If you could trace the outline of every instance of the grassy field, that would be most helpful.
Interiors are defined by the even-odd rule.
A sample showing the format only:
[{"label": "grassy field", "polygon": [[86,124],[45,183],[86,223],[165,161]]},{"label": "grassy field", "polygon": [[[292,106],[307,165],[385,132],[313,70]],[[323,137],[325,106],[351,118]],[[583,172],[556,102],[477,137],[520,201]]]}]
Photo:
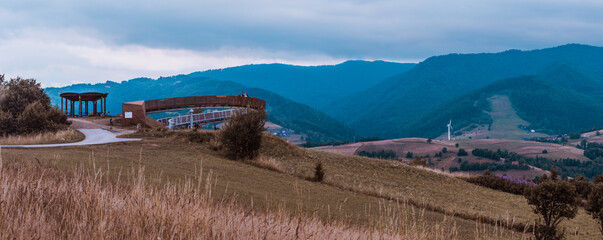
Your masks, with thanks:
[{"label": "grassy field", "polygon": [[82,133],[72,128],[69,128],[65,130],[60,130],[56,132],[49,132],[30,135],[20,136],[12,136],[0,137],[0,145],[20,145],[43,144],[68,143],[82,141],[85,137]]},{"label": "grassy field", "polygon": [[[235,200],[242,205],[275,210],[281,209],[291,214],[301,212],[325,221],[337,221],[351,226],[379,227],[395,218],[394,228],[403,234],[416,233],[435,234],[440,231],[455,232],[456,238],[518,238],[529,236],[480,222],[498,220],[498,225],[520,225],[529,224],[536,218],[522,197],[479,187],[449,176],[411,167],[395,162],[297,148],[271,136],[266,136],[262,151],[262,158],[271,159],[281,172],[256,167],[248,163],[226,160],[217,152],[212,150],[212,144],[202,144],[190,143],[178,134],[162,132],[138,134],[146,141],[114,144],[104,146],[72,147],[53,149],[2,149],[2,156],[13,161],[40,162],[64,170],[71,170],[76,168],[108,170],[107,176],[113,179],[131,177],[139,165],[144,167],[147,175],[157,183],[164,183],[168,181],[177,186],[181,186],[189,179],[193,179],[203,170],[205,176],[212,174],[214,195]],[[577,218],[566,223],[570,239],[596,239],[600,238],[595,222],[582,211]],[[303,178],[313,176],[312,170],[317,161],[322,161],[326,171],[325,184],[311,183]]]},{"label": "grassy field", "polygon": [[239,205],[235,202],[223,198],[217,199],[211,197],[214,179],[210,173],[206,176],[200,173],[194,181],[188,181],[182,186],[149,184],[144,177],[144,167],[139,168],[136,174],[117,182],[106,179],[101,171],[90,172],[79,170],[66,172],[40,164],[17,161],[10,161],[2,163],[0,158],[0,187],[3,191],[0,197],[0,239],[52,239],[63,238],[86,239],[285,239],[422,239],[449,239],[458,238],[456,231],[446,231],[453,228],[442,228],[424,232],[418,227],[405,230],[396,228],[394,223],[400,219],[389,219],[380,226],[350,226],[338,221],[326,221],[301,212],[296,215],[291,215],[281,209],[276,211],[265,211]]},{"label": "grassy field", "polygon": [[[518,153],[529,157],[542,156],[553,159],[569,158],[573,158],[585,161],[590,161],[583,154],[583,150],[574,147],[570,145],[566,146],[558,144],[518,140],[494,139],[473,139],[450,141],[444,141],[434,140],[429,144],[426,139],[420,138],[406,138],[402,139],[386,140],[379,141],[358,143],[335,146],[326,146],[314,148],[313,149],[337,153],[350,154],[356,154],[361,151],[370,152],[377,152],[382,150],[395,152],[402,162],[408,163],[415,158],[405,158],[407,152],[412,152],[413,156],[431,156],[432,168],[446,171],[452,167],[460,167],[461,163],[458,162],[458,149],[462,148],[469,152],[473,149],[478,148],[489,149],[495,151],[499,149]],[[541,176],[548,171],[535,169],[500,172],[519,179],[524,178],[532,178],[536,176]],[[482,157],[477,157],[471,154],[459,158],[470,163],[485,162],[491,162],[493,161]],[[441,152],[444,147],[449,151],[442,154],[442,157],[433,157],[437,154]],[[541,154],[543,150],[549,151],[546,155]],[[482,170],[471,174],[483,174]],[[459,147],[455,147],[455,143],[459,143]]]}]

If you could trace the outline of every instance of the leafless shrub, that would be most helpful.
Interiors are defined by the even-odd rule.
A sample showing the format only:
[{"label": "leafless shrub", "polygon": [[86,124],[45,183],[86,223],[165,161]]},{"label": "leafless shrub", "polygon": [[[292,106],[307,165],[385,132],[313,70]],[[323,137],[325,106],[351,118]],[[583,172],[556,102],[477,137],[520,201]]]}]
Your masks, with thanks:
[{"label": "leafless shrub", "polygon": [[246,109],[246,111],[240,111],[236,113],[225,123],[224,127],[220,130],[219,135],[220,142],[226,152],[227,156],[232,159],[253,159],[258,155],[262,140],[262,134],[264,130],[264,125],[266,121],[267,115],[263,110]]}]

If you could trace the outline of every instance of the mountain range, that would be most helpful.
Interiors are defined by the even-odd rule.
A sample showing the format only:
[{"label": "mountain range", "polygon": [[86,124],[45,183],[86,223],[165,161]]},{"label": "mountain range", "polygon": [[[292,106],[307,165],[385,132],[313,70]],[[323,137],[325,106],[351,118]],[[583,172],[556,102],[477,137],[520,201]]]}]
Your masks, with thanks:
[{"label": "mountain range", "polygon": [[[564,65],[588,77],[588,81],[601,82],[603,74],[603,48],[576,44],[571,44],[553,48],[527,51],[511,50],[499,53],[463,54],[453,54],[432,57],[420,63],[411,70],[387,79],[369,88],[334,101],[325,108],[325,112],[366,136],[375,136],[383,138],[392,138],[418,136],[424,137],[434,135],[417,132],[409,123],[436,106],[452,99],[500,80],[525,75],[538,75],[558,65]],[[574,83],[568,81],[566,85],[562,84],[558,87],[574,87]],[[448,121],[442,121],[438,125],[445,126]],[[566,80],[559,79],[559,83]]]},{"label": "mountain range", "polygon": [[120,82],[108,82],[100,84],[78,84],[62,88],[46,88],[54,103],[58,103],[58,93],[63,92],[101,91],[110,93],[109,112],[121,112],[121,102],[181,96],[238,94],[242,92],[267,100],[270,121],[306,134],[309,141],[320,142],[350,140],[354,137],[373,137],[388,138],[411,137],[436,137],[444,133],[446,122],[453,120],[457,130],[475,124],[491,124],[493,120],[488,113],[491,104],[488,99],[493,96],[506,96],[519,117],[528,122],[531,128],[545,129],[549,133],[559,133],[582,130],[602,125],[603,61],[603,48],[576,44],[570,44],[552,48],[526,51],[510,50],[498,53],[452,54],[431,57],[417,64],[407,64],[378,61],[349,61],[336,65],[306,67],[281,64],[267,64],[249,65],[161,78],[156,80],[143,78]]},{"label": "mountain range", "polygon": [[281,95],[294,101],[305,104],[318,109],[322,109],[330,102],[337,99],[365,89],[372,86],[389,77],[405,72],[414,67],[416,63],[399,63],[380,61],[360,61],[356,60],[334,65],[312,66],[300,66],[281,64],[264,64],[248,65],[193,73],[189,76],[199,76],[237,82],[247,86],[261,88]]}]

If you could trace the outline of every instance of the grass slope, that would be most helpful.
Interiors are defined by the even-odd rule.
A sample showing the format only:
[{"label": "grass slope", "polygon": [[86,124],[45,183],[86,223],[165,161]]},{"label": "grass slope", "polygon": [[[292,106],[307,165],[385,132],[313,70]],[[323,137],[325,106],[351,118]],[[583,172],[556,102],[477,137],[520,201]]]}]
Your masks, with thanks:
[{"label": "grass slope", "polygon": [[425,239],[450,239],[457,238],[456,232],[437,229],[430,231],[421,231],[417,228],[407,229],[398,229],[383,225],[379,227],[361,226],[351,226],[339,221],[323,220],[315,215],[311,216],[300,213],[293,215],[281,210],[265,211],[261,209],[241,205],[230,199],[223,198],[219,199],[212,198],[213,177],[211,172],[206,176],[200,173],[195,180],[179,186],[172,184],[150,184],[144,176],[144,168],[141,167],[137,173],[127,179],[116,181],[104,177],[100,170],[92,174],[84,170],[62,172],[52,167],[15,160],[0,165],[0,186],[4,191],[0,198],[0,237],[4,239],[59,239],[64,238],[89,239],[298,239]]},{"label": "grass slope", "polygon": [[161,78],[156,80],[144,78],[134,79],[120,83],[110,82],[95,84],[78,84],[60,88],[49,88],[45,89],[54,105],[60,105],[59,94],[63,92],[85,92],[96,91],[109,93],[107,104],[109,112],[121,114],[121,104],[125,102],[176,97],[210,95],[236,95],[244,92],[256,97],[263,99],[267,102],[267,109],[269,113],[269,121],[288,128],[304,133],[308,136],[308,141],[319,142],[339,141],[351,139],[357,133],[336,120],[321,112],[306,105],[292,101],[272,92],[257,88],[251,88],[234,82],[217,80],[203,77],[195,77],[184,75]]},{"label": "grass slope", "polygon": [[[535,217],[523,197],[483,188],[452,177],[421,169],[414,168],[395,162],[303,149],[287,144],[278,138],[266,135],[262,150],[262,157],[271,158],[280,166],[281,172],[270,171],[253,166],[248,163],[224,160],[219,153],[211,150],[211,144],[193,144],[181,139],[178,135],[160,132],[138,135],[147,139],[142,142],[113,144],[109,146],[92,146],[77,148],[65,148],[49,150],[25,149],[3,150],[3,158],[48,163],[60,169],[71,169],[78,165],[83,167],[109,169],[111,178],[131,176],[130,169],[141,164],[150,176],[162,175],[163,181],[180,182],[197,175],[201,165],[205,174],[211,173],[216,180],[213,187],[216,196],[236,197],[240,203],[273,209],[279,207],[291,213],[298,211],[317,215],[324,219],[335,219],[351,224],[378,226],[380,219],[397,219],[399,229],[414,227],[419,231],[433,232],[435,227],[449,229],[443,221],[452,215],[459,232],[458,238],[520,238],[521,234],[479,223],[474,220],[497,220],[504,225],[521,225],[531,222]],[[569,228],[569,239],[594,239],[600,237],[595,223],[583,211],[577,218],[564,224]],[[326,174],[324,185],[306,181],[302,178],[312,176],[312,170],[317,161],[322,161]]]},{"label": "grass slope", "polygon": [[488,113],[493,120],[493,121],[487,134],[487,137],[498,139],[511,139],[520,140],[526,137],[532,137],[517,126],[521,125],[527,126],[530,124],[518,116],[508,97],[503,95],[495,95],[488,98],[492,111]]},{"label": "grass slope", "polygon": [[597,82],[601,82],[603,63],[603,48],[583,45],[571,44],[553,48],[529,51],[512,50],[493,54],[454,54],[432,57],[419,64],[409,71],[388,79],[370,88],[335,101],[325,109],[328,114],[342,121],[366,136],[378,136],[384,138],[395,138],[407,136],[428,136],[426,135],[414,135],[401,126],[411,121],[418,116],[445,102],[476,89],[486,86],[500,79],[511,78],[523,75],[532,75],[539,74],[559,64],[564,64],[579,71]]}]

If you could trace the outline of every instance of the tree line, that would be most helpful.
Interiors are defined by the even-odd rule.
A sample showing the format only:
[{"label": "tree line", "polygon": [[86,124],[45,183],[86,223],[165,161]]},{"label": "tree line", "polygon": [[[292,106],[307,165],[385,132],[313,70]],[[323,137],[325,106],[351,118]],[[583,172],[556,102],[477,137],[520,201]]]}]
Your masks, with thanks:
[{"label": "tree line", "polygon": [[363,150],[363,151],[358,152],[357,155],[362,156],[374,158],[387,159],[397,159],[397,154],[393,150],[389,150],[371,151],[370,152],[366,151]]}]

